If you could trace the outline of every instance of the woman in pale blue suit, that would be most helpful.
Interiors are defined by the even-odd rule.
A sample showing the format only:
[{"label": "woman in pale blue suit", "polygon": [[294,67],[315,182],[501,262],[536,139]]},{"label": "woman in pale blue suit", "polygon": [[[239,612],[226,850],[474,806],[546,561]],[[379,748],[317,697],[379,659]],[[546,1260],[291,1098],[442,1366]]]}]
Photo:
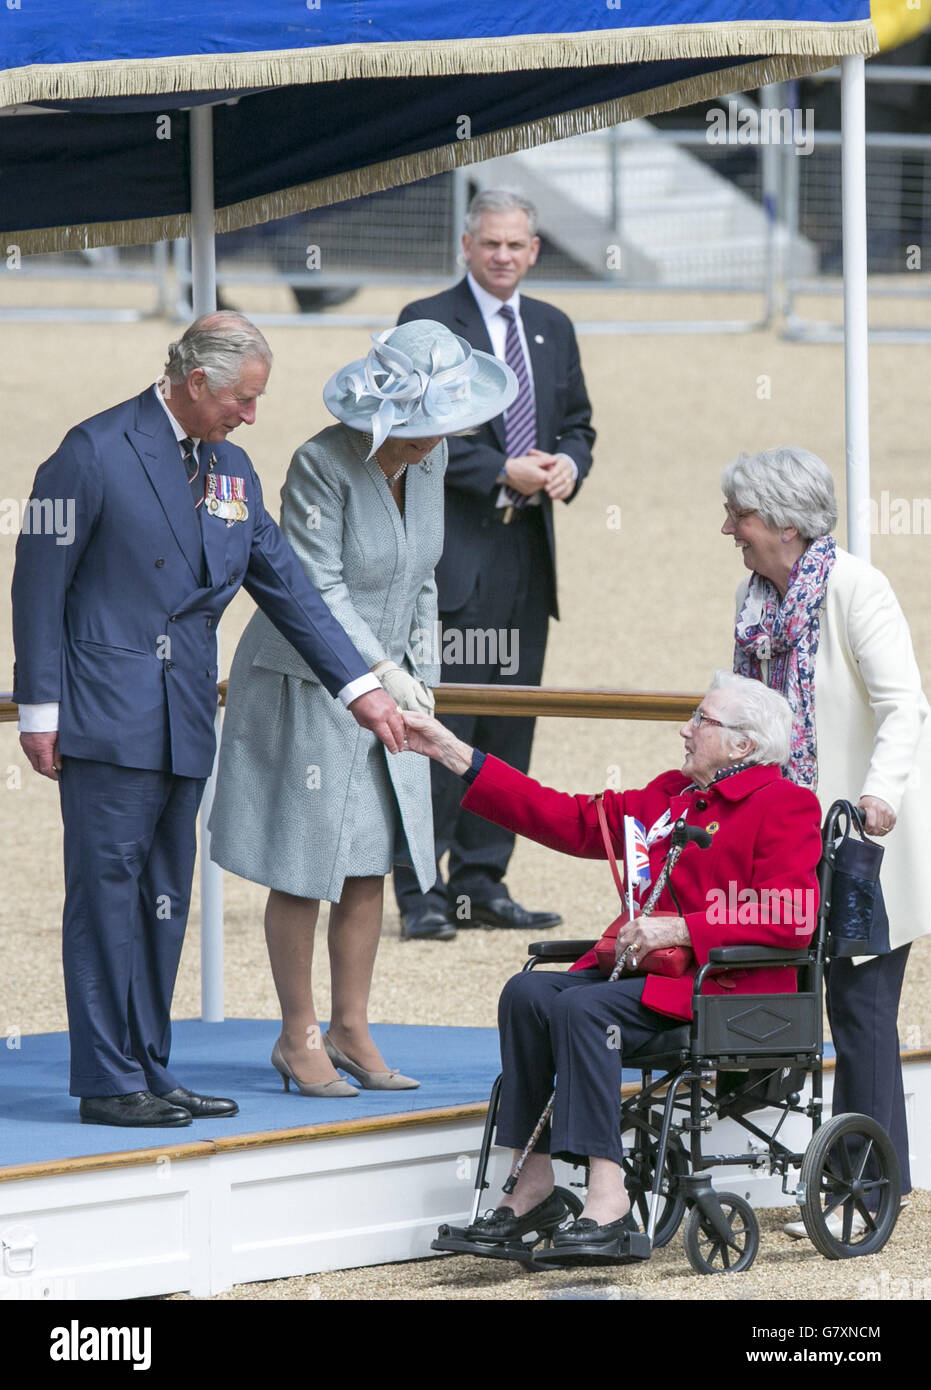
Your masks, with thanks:
[{"label": "woman in pale blue suit", "polygon": [[[406,1089],[420,1084],[388,1067],[368,1031],[367,1006],[382,917],[384,877],[397,859],[411,863],[425,892],[435,876],[429,766],[408,752],[393,757],[328,694],[289,642],[258,612],[246,628],[232,664],[211,829],[211,857],[224,867],[270,888],[265,917],[266,942],[282,1012],[282,1031],[271,1056],[287,1090],[292,1080],[304,1096],[356,1095],[358,1091],[338,1076],[337,1066],[369,1089]],[[447,455],[445,435],[466,431],[502,412],[516,396],[517,380],[503,362],[473,349],[441,324],[421,319],[374,337],[371,353],[336,373],[324,389],[324,402],[341,423],[324,430],[295,452],[282,493],[281,528],[327,603],[399,707],[432,713],[431,687],[439,679],[439,652],[435,651],[436,591],[433,573],[443,548],[443,484]],[[310,980],[319,901],[331,902],[328,935],[333,1003],[329,1031],[321,1040]]]}]

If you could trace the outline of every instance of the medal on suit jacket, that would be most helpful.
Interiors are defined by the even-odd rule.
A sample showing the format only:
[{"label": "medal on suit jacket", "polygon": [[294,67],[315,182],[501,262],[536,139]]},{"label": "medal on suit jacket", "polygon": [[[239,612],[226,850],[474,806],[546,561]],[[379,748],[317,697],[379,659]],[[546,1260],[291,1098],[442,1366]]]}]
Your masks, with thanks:
[{"label": "medal on suit jacket", "polygon": [[206,475],[206,493],[205,504],[211,513],[226,520],[228,525],[247,519],[249,515],[245,497],[245,479],[211,472]]}]

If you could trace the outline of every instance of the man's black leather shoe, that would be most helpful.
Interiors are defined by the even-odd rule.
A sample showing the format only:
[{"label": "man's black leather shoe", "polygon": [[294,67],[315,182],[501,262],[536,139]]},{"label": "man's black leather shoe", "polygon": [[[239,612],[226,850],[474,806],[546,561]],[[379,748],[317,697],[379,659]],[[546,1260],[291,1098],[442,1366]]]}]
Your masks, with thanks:
[{"label": "man's black leather shoe", "polygon": [[562,1198],[554,1192],[523,1215],[517,1217],[509,1206],[503,1206],[487,1213],[465,1229],[466,1238],[496,1243],[515,1240],[531,1232],[548,1232],[555,1228],[567,1215],[568,1211]]},{"label": "man's black leather shoe", "polygon": [[79,1110],[81,1123],[130,1127],[178,1127],[190,1124],[192,1118],[189,1111],[155,1096],[146,1090],[114,1096],[81,1098]]},{"label": "man's black leather shoe", "polygon": [[173,1106],[185,1109],[193,1119],[219,1118],[233,1116],[240,1112],[237,1103],[230,1099],[201,1096],[180,1086],[158,1099]]},{"label": "man's black leather shoe", "polygon": [[454,939],[456,933],[456,926],[449,918],[446,912],[439,908],[429,907],[401,914],[401,940],[421,939],[446,940]]},{"label": "man's black leather shoe", "polygon": [[510,928],[526,930],[541,930],[560,925],[564,919],[557,913],[539,911],[535,912],[527,910],[505,895],[494,899],[482,902],[471,901],[471,924],[492,928]]}]

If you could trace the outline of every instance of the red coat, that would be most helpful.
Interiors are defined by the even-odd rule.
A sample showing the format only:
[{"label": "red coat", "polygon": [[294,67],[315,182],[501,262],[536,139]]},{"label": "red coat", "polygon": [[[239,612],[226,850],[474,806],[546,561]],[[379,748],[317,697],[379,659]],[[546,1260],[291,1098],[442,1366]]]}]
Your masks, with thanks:
[{"label": "red coat", "polygon": [[[816,870],[821,855],[820,810],[815,794],[786,780],[775,765],[754,765],[705,790],[685,792],[689,780],[679,771],[667,771],[642,789],[603,793],[606,818],[618,860],[623,855],[623,815],[634,815],[648,830],[668,807],[673,820],[686,814],[689,824],[710,830],[713,843],[707,851],[688,843],[671,878],[687,924],[698,966],[678,979],[647,975],[642,1003],[667,1016],[690,1019],[693,976],[716,945],[757,944],[787,948],[807,945],[816,925],[818,894]],[[490,755],[461,803],[465,808],[515,832],[574,857],[606,858],[594,800],[588,795],[571,795],[546,788]],[[761,993],[796,992],[794,967],[743,970],[705,980],[703,993]],[[654,883],[670,846],[667,838],[651,846],[650,863]],[[657,914],[679,914],[667,886],[655,907]],[[572,967],[579,970],[596,964],[591,951]]]}]

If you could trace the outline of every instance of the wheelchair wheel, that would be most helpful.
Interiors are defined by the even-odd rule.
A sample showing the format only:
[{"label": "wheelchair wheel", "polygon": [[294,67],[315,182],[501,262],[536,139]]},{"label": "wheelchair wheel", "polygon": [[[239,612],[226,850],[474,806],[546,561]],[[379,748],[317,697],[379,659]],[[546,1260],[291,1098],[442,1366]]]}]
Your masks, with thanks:
[{"label": "wheelchair wheel", "polygon": [[[631,1208],[643,1231],[647,1231],[659,1134],[659,1128],[642,1115],[634,1114],[625,1117],[623,1134],[625,1153],[623,1164],[627,1189],[631,1199]],[[688,1173],[688,1157],[677,1136],[671,1136],[668,1144],[661,1187],[661,1196],[656,1227],[652,1244],[654,1249],[662,1248],[672,1239],[680,1225],[686,1209],[685,1200],[679,1189],[678,1178]],[[627,1137],[631,1131],[635,1132],[632,1143]]]},{"label": "wheelchair wheel", "polygon": [[805,1227],[816,1249],[829,1260],[873,1254],[883,1248],[892,1233],[898,1217],[901,1189],[900,1171],[894,1148],[884,1129],[872,1117],[856,1114],[842,1114],[834,1117],[817,1130],[806,1151],[801,1165],[799,1202]]},{"label": "wheelchair wheel", "polygon": [[752,1208],[748,1202],[737,1194],[727,1192],[718,1194],[721,1209],[735,1245],[731,1245],[715,1231],[697,1203],[690,1210],[684,1232],[684,1244],[690,1264],[697,1273],[705,1275],[743,1272],[752,1265],[759,1248],[759,1226]]}]

